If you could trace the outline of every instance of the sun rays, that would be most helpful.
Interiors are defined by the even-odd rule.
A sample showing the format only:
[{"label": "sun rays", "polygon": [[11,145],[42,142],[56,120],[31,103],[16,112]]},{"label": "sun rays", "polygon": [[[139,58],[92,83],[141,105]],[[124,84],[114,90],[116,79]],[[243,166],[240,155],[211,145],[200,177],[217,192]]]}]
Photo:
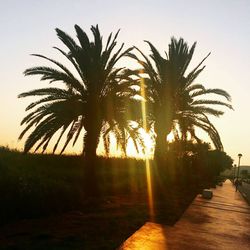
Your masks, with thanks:
[{"label": "sun rays", "polygon": [[[149,212],[150,219],[153,221],[154,219],[154,209],[153,194],[152,185],[151,168],[149,158],[145,158],[146,171],[147,185],[148,198]],[[147,126],[147,117],[146,102],[142,100],[141,105],[142,117],[143,127],[144,131],[148,131]],[[144,100],[146,100],[144,78],[141,78],[140,83],[140,85],[141,95]]]}]

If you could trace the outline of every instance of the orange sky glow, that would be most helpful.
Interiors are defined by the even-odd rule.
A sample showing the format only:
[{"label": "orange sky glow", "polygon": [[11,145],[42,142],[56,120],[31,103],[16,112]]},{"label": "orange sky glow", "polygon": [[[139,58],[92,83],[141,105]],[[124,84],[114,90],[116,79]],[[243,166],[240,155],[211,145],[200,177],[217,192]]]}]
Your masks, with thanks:
[{"label": "orange sky glow", "polygon": [[[152,0],[104,1],[99,0],[89,1],[71,1],[61,0],[49,1],[14,0],[2,2],[0,19],[1,41],[1,51],[0,66],[1,70],[0,113],[0,145],[22,149],[24,142],[17,139],[21,131],[20,122],[25,114],[25,108],[31,99],[19,100],[16,95],[31,89],[47,87],[48,83],[39,81],[38,77],[24,77],[22,73],[26,68],[38,65],[43,65],[44,61],[30,56],[31,53],[39,53],[60,61],[62,58],[52,49],[53,45],[63,49],[63,45],[56,36],[55,27],[61,28],[75,39],[74,24],[79,24],[91,37],[90,26],[98,23],[104,40],[110,32],[121,29],[118,39],[119,43],[125,42],[125,47],[135,45],[148,55],[150,51],[144,40],[150,40],[159,50],[163,54],[167,47],[171,36],[183,37],[190,45],[197,40],[196,50],[191,67],[197,64],[205,55],[211,51],[211,55],[205,62],[206,68],[196,81],[208,88],[222,88],[229,92],[232,96],[234,111],[228,111],[220,118],[211,119],[220,133],[225,150],[237,163],[238,153],[244,154],[240,162],[244,165],[250,164],[250,132],[249,128],[250,120],[248,115],[250,103],[249,95],[250,43],[250,2],[246,0],[233,1],[229,0],[213,1],[200,1],[196,0],[186,1]],[[153,146],[149,135],[145,135],[145,142],[147,146],[147,155],[151,156]],[[80,138],[76,148],[68,148],[69,153],[81,153],[82,143]],[[131,142],[126,150],[129,156],[137,156]],[[112,145],[112,154],[115,154],[116,146]],[[101,142],[98,151],[102,152]],[[130,62],[126,62],[126,66],[130,66]],[[147,111],[142,109],[142,114]],[[141,153],[139,157],[145,157]]]}]

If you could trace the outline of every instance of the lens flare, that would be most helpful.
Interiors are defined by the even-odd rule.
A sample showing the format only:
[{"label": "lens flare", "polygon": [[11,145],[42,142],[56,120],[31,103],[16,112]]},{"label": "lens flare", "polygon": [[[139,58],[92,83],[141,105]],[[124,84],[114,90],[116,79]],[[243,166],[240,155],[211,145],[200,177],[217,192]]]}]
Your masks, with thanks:
[{"label": "lens flare", "polygon": [[[150,162],[148,158],[145,158],[146,171],[147,185],[148,198],[149,212],[150,217],[151,221],[154,221],[154,206],[153,197],[152,182],[151,169]],[[141,95],[143,98],[144,99],[142,102],[141,100],[141,107],[142,115],[143,127],[145,131],[148,131],[147,126],[147,118],[146,107],[146,103],[147,102],[143,101],[146,100],[145,89],[145,83],[143,78],[141,78],[140,83]]]}]

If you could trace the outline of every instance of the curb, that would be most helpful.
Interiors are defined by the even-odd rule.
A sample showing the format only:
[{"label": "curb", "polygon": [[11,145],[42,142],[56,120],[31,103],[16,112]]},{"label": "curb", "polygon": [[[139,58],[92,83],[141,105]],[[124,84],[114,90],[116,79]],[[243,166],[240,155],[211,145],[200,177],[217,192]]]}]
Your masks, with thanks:
[{"label": "curb", "polygon": [[240,187],[239,190],[242,196],[246,201],[248,204],[249,206],[250,204],[250,197],[248,197],[246,193],[242,190],[242,187]]}]

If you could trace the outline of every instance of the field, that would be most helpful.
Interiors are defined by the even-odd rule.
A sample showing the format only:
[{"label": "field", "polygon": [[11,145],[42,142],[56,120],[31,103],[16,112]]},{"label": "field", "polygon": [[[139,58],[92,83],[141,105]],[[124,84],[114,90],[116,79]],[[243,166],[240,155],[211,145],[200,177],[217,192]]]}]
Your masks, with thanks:
[{"label": "field", "polygon": [[187,183],[183,183],[176,178],[172,180],[168,179],[158,182],[158,176],[154,171],[154,162],[151,161],[154,216],[149,213],[147,179],[145,163],[143,160],[129,159],[114,159],[98,158],[95,164],[97,175],[94,184],[98,184],[99,195],[91,197],[86,194],[86,179],[91,180],[91,176],[86,177],[84,159],[79,156],[67,156],[24,154],[1,147],[0,152],[0,211],[1,215],[0,220],[1,225],[0,232],[0,249],[115,249],[128,237],[148,220],[152,220],[170,225],[176,222],[200,189],[199,185],[191,184],[186,188]]}]

